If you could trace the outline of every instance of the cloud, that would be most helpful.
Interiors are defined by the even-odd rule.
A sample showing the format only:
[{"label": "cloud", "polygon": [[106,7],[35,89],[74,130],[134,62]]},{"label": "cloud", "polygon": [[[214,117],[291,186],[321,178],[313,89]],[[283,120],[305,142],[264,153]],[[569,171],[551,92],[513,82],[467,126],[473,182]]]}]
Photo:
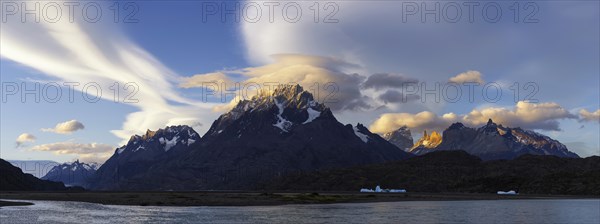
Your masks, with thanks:
[{"label": "cloud", "polygon": [[558,104],[553,102],[545,103],[532,103],[525,101],[519,101],[513,109],[493,107],[478,110],[474,110],[463,117],[463,120],[469,124],[476,126],[485,124],[490,117],[496,122],[511,127],[520,127],[528,129],[553,130],[557,131],[560,130],[558,120],[563,119],[574,119],[577,117]]},{"label": "cloud", "polygon": [[416,79],[397,74],[383,73],[378,73],[370,76],[367,79],[363,84],[363,88],[370,89],[370,88],[378,90],[385,88],[400,88],[404,86],[409,83],[414,84],[419,81]]},{"label": "cloud", "polygon": [[484,81],[481,76],[483,75],[478,71],[466,71],[468,72],[461,73],[455,76],[450,78],[449,81],[452,82],[459,83],[459,84],[471,82],[482,84],[484,84]]},{"label": "cloud", "polygon": [[34,146],[29,149],[30,151],[47,152],[51,152],[57,155],[74,155],[83,161],[90,162],[103,162],[107,159],[114,153],[115,147],[111,145],[98,143],[86,143],[88,144],[77,143],[70,141],[60,142],[38,145]]},{"label": "cloud", "polygon": [[[114,24],[88,23],[81,19],[71,22],[67,19],[62,19],[55,23],[49,23],[42,19],[39,23],[22,23],[17,17],[10,17],[14,19],[2,24],[0,39],[2,47],[0,53],[2,60],[10,60],[55,78],[63,82],[76,82],[81,87],[88,84],[96,84],[103,88],[110,88],[117,81],[122,87],[127,83],[132,83],[138,87],[134,97],[138,102],[126,104],[136,107],[138,111],[128,114],[125,121],[120,129],[110,131],[125,143],[131,135],[143,133],[147,129],[156,129],[173,124],[179,124],[210,123],[210,119],[216,117],[211,111],[213,104],[200,102],[184,97],[177,91],[175,85],[181,77],[168,68],[148,52],[126,38]],[[102,99],[113,101],[113,94],[101,94]],[[80,87],[75,90],[82,91]],[[89,102],[76,102],[85,104]],[[196,130],[200,132],[205,130]]]},{"label": "cloud", "polygon": [[16,142],[16,146],[17,148],[21,146],[25,143],[30,142],[35,142],[36,138],[37,139],[34,135],[27,133],[23,133],[17,137]]},{"label": "cloud", "polygon": [[234,81],[231,80],[227,75],[222,72],[216,72],[212,73],[204,74],[199,74],[189,77],[187,77],[183,78],[183,82],[178,86],[184,88],[205,87],[207,83],[215,83],[219,85],[224,84],[229,88],[234,86]]},{"label": "cloud", "polygon": [[379,99],[385,103],[404,103],[412,101],[419,100],[421,96],[410,94],[412,95],[405,95],[402,93],[395,90],[387,90],[386,92],[380,95],[379,95],[378,99]]},{"label": "cloud", "polygon": [[60,134],[69,134],[78,130],[82,130],[86,127],[80,122],[76,120],[71,120],[65,122],[59,123],[53,128],[47,128],[41,129],[42,131],[47,132],[52,132]]},{"label": "cloud", "polygon": [[526,129],[553,130],[557,131],[560,130],[558,120],[565,119],[573,119],[577,118],[559,105],[555,103],[531,103],[524,101],[520,101],[513,108],[491,107],[480,109],[474,109],[467,114],[459,115],[453,113],[449,113],[439,116],[432,112],[426,111],[415,114],[405,113],[387,113],[382,115],[370,125],[371,132],[384,133],[392,131],[404,125],[417,131],[428,130],[434,130],[441,131],[448,127],[451,123],[460,122],[468,126],[477,127],[484,125],[490,119],[499,124],[510,127],[520,127]]},{"label": "cloud", "polygon": [[374,132],[379,133],[385,133],[390,132],[399,128],[403,126],[406,126],[413,130],[413,131],[420,132],[424,130],[435,130],[440,131],[447,127],[456,119],[456,115],[452,114],[445,114],[441,116],[437,116],[434,112],[424,111],[419,113],[414,114],[406,113],[390,113],[382,114],[374,123],[370,125],[369,129]]},{"label": "cloud", "polygon": [[599,109],[594,112],[590,112],[585,109],[581,109],[579,112],[580,120],[585,121],[593,121],[600,122],[600,109]]},{"label": "cloud", "polygon": [[[361,93],[360,86],[365,78],[357,74],[344,72],[345,68],[357,66],[335,58],[315,56],[291,54],[273,55],[274,62],[262,66],[250,67],[239,70],[229,71],[223,71],[224,73],[241,75],[244,79],[241,82],[242,91],[236,94],[242,98],[247,99],[256,94],[256,85],[260,86],[261,90],[272,90],[279,84],[299,84],[314,95],[316,100],[324,103],[334,111],[351,110],[360,110],[372,108],[369,102],[371,99]],[[218,105],[213,109],[217,111],[227,110],[237,103],[238,100],[234,99],[228,105]],[[208,77],[216,73],[207,73]],[[205,75],[197,75],[194,77],[200,77]]]}]

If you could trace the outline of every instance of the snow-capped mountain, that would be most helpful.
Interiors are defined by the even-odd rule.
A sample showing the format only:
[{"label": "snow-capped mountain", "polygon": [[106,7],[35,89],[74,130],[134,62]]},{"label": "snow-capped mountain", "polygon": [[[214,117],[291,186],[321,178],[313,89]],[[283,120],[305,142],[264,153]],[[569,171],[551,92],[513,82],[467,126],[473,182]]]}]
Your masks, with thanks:
[{"label": "snow-capped mountain", "polygon": [[167,162],[176,157],[198,146],[201,140],[201,136],[188,126],[183,125],[179,126],[171,126],[155,131],[147,130],[145,134],[141,136],[137,135],[132,136],[126,145],[116,149],[114,154],[97,170],[95,177],[91,180],[91,184],[94,188],[119,189],[120,184],[134,176],[142,174],[149,170],[152,166],[156,166],[162,162]]},{"label": "snow-capped mountain", "polygon": [[427,149],[423,147],[416,148],[411,152],[421,155],[432,151],[445,150],[463,150],[471,154],[487,160],[494,159],[512,159],[524,154],[543,155],[552,155],[561,157],[576,158],[580,157],[576,154],[569,151],[565,145],[547,136],[532,131],[515,128],[504,127],[495,123],[490,119],[487,124],[477,129],[467,127],[460,123],[454,123],[443,132],[441,143],[436,147]]},{"label": "snow-capped mountain", "polygon": [[[213,136],[225,134],[228,135],[227,131],[233,131],[240,134],[244,132],[263,128],[263,125],[271,126],[270,131],[282,134],[289,133],[298,126],[308,124],[322,117],[326,119],[333,116],[328,108],[314,100],[312,94],[303,90],[299,85],[282,88],[276,88],[273,93],[263,92],[249,100],[242,100],[230,111],[220,116],[213,124],[204,137],[209,139]],[[258,117],[265,120],[257,121]]]},{"label": "snow-capped mountain", "polygon": [[54,167],[44,176],[40,179],[53,181],[58,182],[63,182],[67,186],[81,186],[85,187],[90,178],[92,178],[96,171],[99,166],[97,163],[85,163],[77,161],[70,163],[65,163],[58,165]]},{"label": "snow-capped mountain", "polygon": [[403,126],[398,129],[391,132],[385,133],[382,137],[399,148],[403,150],[408,152],[412,148],[414,144],[413,141],[414,141],[410,130],[407,126]]},{"label": "snow-capped mountain", "polygon": [[[183,147],[178,153],[167,155],[177,148],[172,149],[158,160],[152,160],[152,164],[144,164],[144,169],[132,168],[139,165],[121,155],[136,154],[135,150],[138,146],[131,140],[120,155],[118,149],[115,155],[97,172],[104,177],[111,177],[114,183],[96,185],[97,189],[151,189],[160,190],[225,189],[249,189],[262,181],[293,172],[309,171],[337,167],[348,167],[356,165],[378,163],[407,158],[411,155],[399,149],[376,134],[372,133],[362,125],[355,126],[342,124],[336,120],[329,108],[315,100],[311,94],[298,85],[285,85],[277,88],[272,92],[259,94],[248,100],[241,101],[230,111],[220,116],[212,125],[206,134],[191,145]],[[120,159],[119,166],[114,165]]]}]

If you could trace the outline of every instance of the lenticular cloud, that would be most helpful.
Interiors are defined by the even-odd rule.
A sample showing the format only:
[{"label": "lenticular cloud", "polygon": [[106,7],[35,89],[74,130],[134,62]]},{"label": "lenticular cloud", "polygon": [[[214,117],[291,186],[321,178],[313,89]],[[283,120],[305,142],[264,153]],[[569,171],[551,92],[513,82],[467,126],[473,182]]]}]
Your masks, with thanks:
[{"label": "lenticular cloud", "polygon": [[[54,23],[50,23],[42,19],[37,24],[33,17],[29,17],[32,21],[21,22],[20,16],[8,17],[6,22],[2,24],[0,35],[2,47],[0,53],[3,60],[10,60],[39,71],[44,74],[64,82],[73,82],[80,83],[79,87],[88,83],[96,83],[107,91],[116,81],[122,85],[132,83],[139,87],[135,96],[138,102],[129,104],[140,109],[140,111],[128,114],[121,130],[113,130],[112,133],[124,140],[128,139],[132,134],[139,133],[147,129],[154,129],[171,124],[196,124],[200,122],[199,118],[205,118],[202,113],[209,113],[211,105],[203,104],[181,96],[174,90],[175,83],[180,77],[143,49],[121,34],[115,23],[90,23],[83,19],[75,17],[73,23],[67,19],[61,19]],[[114,100],[113,96],[109,94],[104,94],[100,97],[106,100]]]}]

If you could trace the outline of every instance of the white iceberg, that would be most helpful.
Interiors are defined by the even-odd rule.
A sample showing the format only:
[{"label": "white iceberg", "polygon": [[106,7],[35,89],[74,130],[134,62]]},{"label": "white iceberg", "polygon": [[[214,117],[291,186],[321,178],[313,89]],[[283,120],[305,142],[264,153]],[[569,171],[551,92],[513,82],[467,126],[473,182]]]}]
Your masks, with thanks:
[{"label": "white iceberg", "polygon": [[515,195],[519,194],[517,193],[513,190],[511,190],[507,192],[503,191],[498,191],[497,194],[500,195]]},{"label": "white iceberg", "polygon": [[360,192],[369,192],[386,193],[404,193],[408,192],[404,189],[382,189],[378,184],[375,189],[376,190],[365,188],[360,189]]}]

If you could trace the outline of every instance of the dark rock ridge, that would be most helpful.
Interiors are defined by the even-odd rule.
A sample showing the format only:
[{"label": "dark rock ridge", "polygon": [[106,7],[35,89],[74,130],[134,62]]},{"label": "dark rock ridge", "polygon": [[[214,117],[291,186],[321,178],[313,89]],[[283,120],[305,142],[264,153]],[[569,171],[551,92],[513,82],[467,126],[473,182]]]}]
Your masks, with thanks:
[{"label": "dark rock ridge", "polygon": [[54,161],[48,160],[7,160],[8,162],[17,167],[21,169],[24,173],[28,173],[33,175],[38,178],[40,178],[46,175],[51,169],[60,164],[60,163]]},{"label": "dark rock ridge", "polygon": [[[187,151],[192,150],[200,145],[201,136],[190,127],[185,125],[181,126],[171,126],[155,131],[148,130],[143,136],[136,135],[132,136],[126,145],[116,149],[114,154],[97,170],[95,175],[90,182],[89,187],[96,189],[127,189],[127,186],[137,186],[134,183],[130,184],[129,180],[137,178],[141,175],[149,175],[147,173],[149,168],[174,159],[182,155]],[[146,185],[143,183],[137,183],[139,184]]]},{"label": "dark rock ridge", "polygon": [[[248,189],[257,183],[292,172],[317,170],[386,162],[409,158],[411,155],[399,149],[378,135],[372,133],[362,125],[345,125],[337,121],[330,109],[314,100],[313,96],[298,85],[285,85],[277,88],[271,93],[262,93],[249,100],[240,101],[232,110],[220,116],[201,139],[197,136],[192,144],[178,144],[166,153],[164,145],[158,143],[158,137],[150,132],[144,137],[132,137],[128,144],[117,150],[113,156],[98,170],[94,185],[94,189],[147,190],[171,190]],[[190,129],[187,125],[172,129],[179,133],[186,132],[179,129]],[[177,139],[188,139],[188,135]],[[136,149],[143,146],[142,150]]]},{"label": "dark rock ridge", "polygon": [[398,129],[391,132],[385,133],[382,137],[397,147],[403,150],[408,152],[413,147],[414,141],[410,130],[407,126],[403,126]]},{"label": "dark rock ridge", "polygon": [[555,156],[531,155],[523,155],[513,160],[504,160],[484,161],[463,151],[438,151],[406,160],[380,164],[291,175],[270,181],[258,187],[259,189],[293,191],[354,191],[358,193],[358,189],[380,185],[388,188],[405,189],[409,192],[449,192],[472,193],[495,193],[499,191],[505,191],[514,190],[520,193],[537,194],[600,195],[600,157],[596,156],[585,158],[563,158]]},{"label": "dark rock ridge", "polygon": [[415,148],[410,152],[420,155],[435,151],[459,150],[463,150],[484,160],[505,159],[513,159],[525,154],[540,155],[552,155],[560,157],[573,158],[580,158],[577,154],[569,151],[565,145],[547,136],[532,131],[515,128],[504,127],[495,123],[490,119],[487,124],[477,129],[467,127],[460,123],[454,123],[442,133],[442,142],[434,148],[420,147]]},{"label": "dark rock ridge", "polygon": [[44,180],[41,180],[30,174],[24,173],[19,168],[14,166],[8,162],[0,158],[0,190],[3,191],[56,191],[69,190],[63,183]]},{"label": "dark rock ridge", "polygon": [[77,161],[70,163],[65,163],[58,165],[54,167],[43,177],[40,179],[53,181],[58,182],[62,182],[68,186],[80,186],[86,188],[88,183],[95,173],[99,165],[95,163],[85,163]]}]

